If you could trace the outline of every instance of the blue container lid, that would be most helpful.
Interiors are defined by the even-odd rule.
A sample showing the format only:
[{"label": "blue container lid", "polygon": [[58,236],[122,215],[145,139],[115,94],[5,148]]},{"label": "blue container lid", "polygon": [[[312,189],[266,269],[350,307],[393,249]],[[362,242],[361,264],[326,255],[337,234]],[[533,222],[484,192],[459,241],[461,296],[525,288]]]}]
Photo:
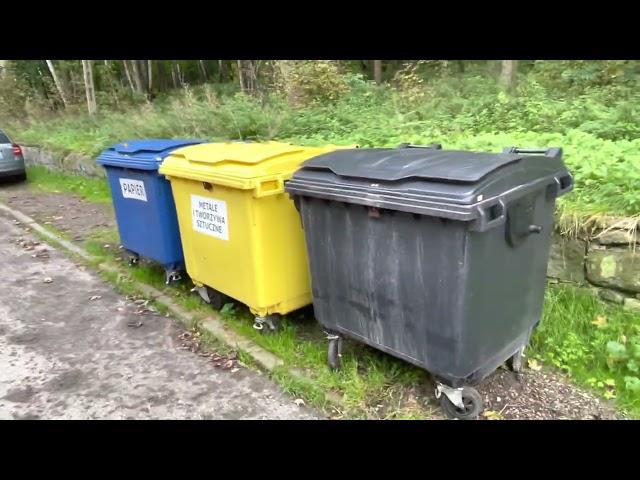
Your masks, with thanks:
[{"label": "blue container lid", "polygon": [[109,166],[142,170],[158,170],[162,160],[174,150],[185,146],[197,144],[205,142],[204,140],[172,139],[146,139],[142,140],[134,140],[128,141],[114,145],[103,151],[97,158],[97,163],[103,166]]}]

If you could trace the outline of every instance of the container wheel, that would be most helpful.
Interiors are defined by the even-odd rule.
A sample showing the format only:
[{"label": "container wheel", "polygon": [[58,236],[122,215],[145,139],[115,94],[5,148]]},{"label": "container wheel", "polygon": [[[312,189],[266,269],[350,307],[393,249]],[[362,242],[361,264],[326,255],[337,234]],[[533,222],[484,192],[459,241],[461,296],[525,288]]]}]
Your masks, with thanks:
[{"label": "container wheel", "polygon": [[340,337],[329,339],[328,348],[328,365],[331,370],[336,371],[341,369],[342,359],[342,338]]},{"label": "container wheel", "polygon": [[128,256],[128,266],[131,267],[137,266],[139,263],[139,255],[135,253],[129,251]]},{"label": "container wheel", "polygon": [[524,348],[520,348],[509,360],[509,365],[512,371],[517,374],[521,373],[523,367],[524,355]]},{"label": "container wheel", "polygon": [[453,404],[444,393],[440,398],[441,406],[445,414],[452,419],[468,420],[475,419],[480,414],[483,409],[483,401],[481,395],[473,387],[463,387],[462,392],[462,401],[465,407],[462,409]]},{"label": "container wheel", "polygon": [[207,287],[207,294],[209,299],[209,303],[213,309],[217,310],[221,310],[224,305],[226,300],[226,296],[222,293],[214,289]]},{"label": "container wheel", "polygon": [[259,331],[264,335],[268,334],[277,333],[280,329],[280,324],[281,316],[278,314],[271,314],[264,317],[256,316],[254,320],[254,328]]}]

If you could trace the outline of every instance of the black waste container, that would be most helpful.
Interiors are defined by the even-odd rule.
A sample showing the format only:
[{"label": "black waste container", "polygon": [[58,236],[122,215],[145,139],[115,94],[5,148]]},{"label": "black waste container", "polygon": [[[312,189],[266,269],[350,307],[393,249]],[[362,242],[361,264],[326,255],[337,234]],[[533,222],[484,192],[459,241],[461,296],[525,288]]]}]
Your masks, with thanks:
[{"label": "black waste container", "polygon": [[301,215],[309,257],[315,315],[329,334],[329,365],[339,368],[342,335],[346,335],[432,372],[437,382],[437,394],[447,415],[459,418],[475,417],[482,410],[482,399],[472,387],[510,358],[518,371],[523,350],[541,317],[556,198],[572,189],[573,181],[562,160],[562,149],[507,149],[500,154],[442,150],[437,146],[421,148],[405,144],[401,148],[340,150],[307,160],[286,185]]}]

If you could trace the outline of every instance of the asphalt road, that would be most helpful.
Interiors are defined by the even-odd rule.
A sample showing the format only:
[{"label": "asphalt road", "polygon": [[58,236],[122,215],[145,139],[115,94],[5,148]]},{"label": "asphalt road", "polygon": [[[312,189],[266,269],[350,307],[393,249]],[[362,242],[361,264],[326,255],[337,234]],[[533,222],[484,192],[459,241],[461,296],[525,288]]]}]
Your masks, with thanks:
[{"label": "asphalt road", "polygon": [[225,369],[215,368],[210,359],[181,348],[181,329],[173,319],[160,315],[140,315],[138,306],[117,293],[94,273],[70,260],[61,252],[45,244],[33,246],[30,242],[38,241],[0,213],[0,258],[2,262],[2,281],[0,285],[0,419],[307,419],[322,418],[318,413],[296,403],[265,376],[244,368]]}]

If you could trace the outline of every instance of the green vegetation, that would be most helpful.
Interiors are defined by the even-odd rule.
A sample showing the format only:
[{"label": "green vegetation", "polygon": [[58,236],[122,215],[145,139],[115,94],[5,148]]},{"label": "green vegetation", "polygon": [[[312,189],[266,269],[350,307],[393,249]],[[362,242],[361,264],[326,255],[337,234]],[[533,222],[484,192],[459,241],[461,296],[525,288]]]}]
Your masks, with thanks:
[{"label": "green vegetation", "polygon": [[323,61],[307,72],[309,61],[297,66],[305,75],[291,76],[256,95],[240,92],[230,84],[208,84],[184,88],[159,96],[154,102],[103,108],[98,116],[67,113],[13,124],[12,130],[20,142],[40,145],[56,151],[77,152],[93,155],[112,143],[133,138],[174,137],[195,137],[217,141],[231,139],[275,139],[304,144],[358,144],[362,146],[394,146],[402,142],[423,143],[440,142],[447,148],[499,151],[508,145],[564,147],[566,161],[576,178],[576,191],[561,200],[561,211],[584,219],[595,214],[638,214],[640,198],[636,186],[640,180],[640,85],[637,62],[564,62],[538,61],[522,66],[517,86],[511,94],[505,93],[487,69],[486,62],[469,62],[464,73],[454,72],[450,64],[447,68],[436,68],[428,63],[410,64],[397,71],[389,83],[378,85],[352,70],[321,69]]},{"label": "green vegetation", "polygon": [[617,405],[636,418],[640,417],[640,322],[637,314],[625,311],[620,307],[605,304],[586,291],[564,285],[547,288],[544,317],[532,340],[529,356],[554,366],[568,375],[579,384],[593,390],[606,398],[615,399]]},{"label": "green vegetation", "polygon": [[111,199],[109,187],[105,179],[91,178],[70,174],[52,171],[42,166],[35,166],[27,168],[28,182],[35,188],[43,191],[54,192],[68,192],[73,193],[93,202],[102,203],[110,203]]}]

